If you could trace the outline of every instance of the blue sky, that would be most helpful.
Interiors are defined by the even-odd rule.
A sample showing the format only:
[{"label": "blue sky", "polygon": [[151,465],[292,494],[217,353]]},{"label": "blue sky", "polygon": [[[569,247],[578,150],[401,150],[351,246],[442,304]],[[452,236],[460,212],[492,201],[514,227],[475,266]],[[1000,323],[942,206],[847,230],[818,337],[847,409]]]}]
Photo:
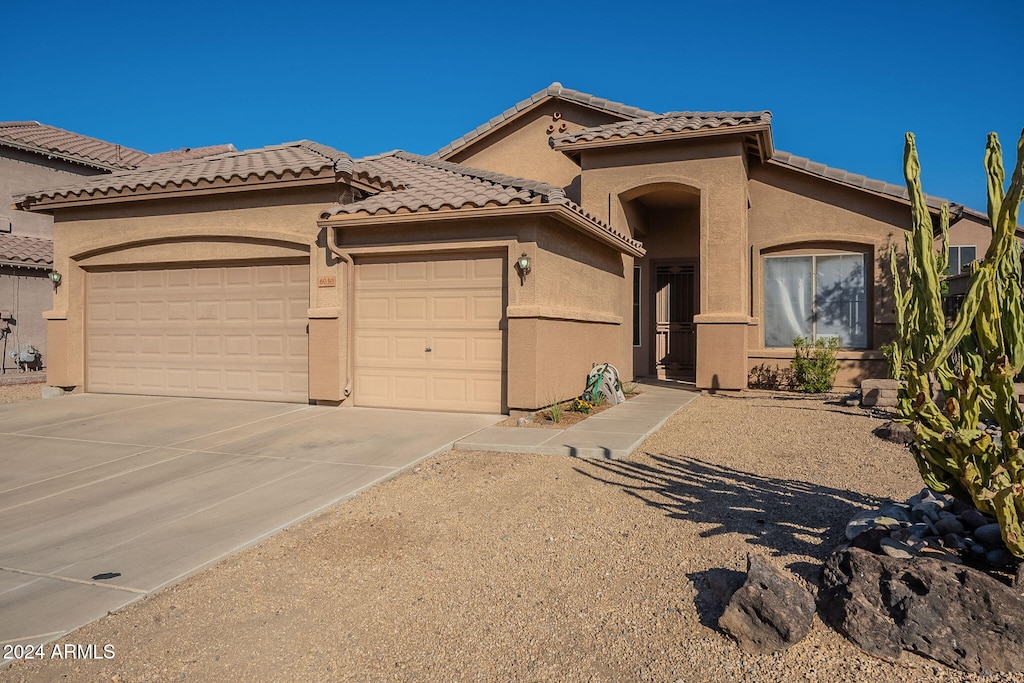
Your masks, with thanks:
[{"label": "blue sky", "polygon": [[875,178],[901,183],[903,132],[915,131],[921,151],[925,191],[985,210],[985,181],[982,162],[987,131],[998,131],[1010,164],[1024,121],[1024,4],[1016,0],[862,0],[858,2],[589,3],[381,2],[181,2],[170,3],[1,0],[0,25],[5,26],[0,76],[7,87],[0,109],[0,120],[32,119],[150,152],[228,142],[241,149],[309,138],[360,156],[399,148],[418,153],[431,152],[556,80],[571,88],[651,110],[772,110],[776,148]]}]

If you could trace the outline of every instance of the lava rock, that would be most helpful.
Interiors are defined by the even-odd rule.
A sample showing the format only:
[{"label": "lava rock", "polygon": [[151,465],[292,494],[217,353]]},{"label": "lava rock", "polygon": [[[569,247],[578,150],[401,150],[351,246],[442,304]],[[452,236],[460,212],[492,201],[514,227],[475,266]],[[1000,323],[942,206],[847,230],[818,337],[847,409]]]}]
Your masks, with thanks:
[{"label": "lava rock", "polygon": [[820,594],[819,611],[823,620],[869,654],[890,659],[898,658],[902,650],[914,652],[966,672],[1007,672],[1024,670],[1024,595],[982,572],[964,566],[922,557],[906,560],[895,559],[854,548],[833,552],[826,562],[823,588]]},{"label": "lava rock", "polygon": [[903,445],[908,445],[914,443],[914,437],[912,432],[908,426],[894,421],[889,421],[876,428],[873,432],[879,438]]},{"label": "lava rock", "polygon": [[736,640],[740,648],[746,652],[764,654],[778,651],[787,648],[803,639],[810,630],[815,610],[815,602],[810,593],[793,580],[769,565],[760,556],[749,554],[746,580],[742,587],[734,593],[719,620],[719,627]]},{"label": "lava rock", "polygon": [[1018,566],[1015,576],[1013,580],[1013,587],[1017,589],[1024,589],[1024,562],[1021,562]]}]

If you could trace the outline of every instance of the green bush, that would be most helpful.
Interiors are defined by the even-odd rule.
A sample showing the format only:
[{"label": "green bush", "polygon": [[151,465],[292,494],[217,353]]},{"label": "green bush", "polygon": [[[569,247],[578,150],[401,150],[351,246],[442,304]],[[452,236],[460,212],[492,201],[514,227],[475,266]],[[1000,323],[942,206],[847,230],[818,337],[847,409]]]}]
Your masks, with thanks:
[{"label": "green bush", "polygon": [[798,336],[794,341],[795,356],[792,362],[793,380],[797,390],[812,393],[823,393],[832,389],[839,367],[837,360],[837,355],[839,348],[839,340],[833,337],[827,340],[818,338],[812,345],[808,340]]}]

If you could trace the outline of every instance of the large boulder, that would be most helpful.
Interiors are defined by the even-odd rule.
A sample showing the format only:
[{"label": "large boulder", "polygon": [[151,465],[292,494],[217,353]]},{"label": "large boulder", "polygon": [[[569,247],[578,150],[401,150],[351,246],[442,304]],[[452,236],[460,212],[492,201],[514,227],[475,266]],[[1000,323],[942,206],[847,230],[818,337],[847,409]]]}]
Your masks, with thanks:
[{"label": "large boulder", "polygon": [[719,627],[736,640],[742,650],[752,653],[770,653],[787,648],[803,639],[810,630],[815,612],[815,602],[810,593],[793,580],[769,565],[760,556],[749,554],[746,581],[733,595],[719,620]]},{"label": "large boulder", "polygon": [[852,547],[835,551],[826,562],[823,588],[819,594],[819,612],[823,620],[869,654],[896,660],[904,649],[967,672],[999,672],[1024,671],[1024,595],[983,572],[960,565],[922,557],[898,559]]}]

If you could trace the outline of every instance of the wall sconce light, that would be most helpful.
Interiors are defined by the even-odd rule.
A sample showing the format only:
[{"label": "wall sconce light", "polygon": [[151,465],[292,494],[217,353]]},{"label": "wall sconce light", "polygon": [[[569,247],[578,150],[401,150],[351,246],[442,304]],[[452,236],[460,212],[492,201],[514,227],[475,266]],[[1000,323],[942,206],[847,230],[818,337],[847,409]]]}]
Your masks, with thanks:
[{"label": "wall sconce light", "polygon": [[61,282],[62,276],[59,272],[54,270],[50,272],[48,276],[52,283],[54,287],[55,292]]},{"label": "wall sconce light", "polygon": [[522,286],[525,282],[525,277],[531,270],[531,258],[524,252],[515,263],[515,268],[520,277]]}]

